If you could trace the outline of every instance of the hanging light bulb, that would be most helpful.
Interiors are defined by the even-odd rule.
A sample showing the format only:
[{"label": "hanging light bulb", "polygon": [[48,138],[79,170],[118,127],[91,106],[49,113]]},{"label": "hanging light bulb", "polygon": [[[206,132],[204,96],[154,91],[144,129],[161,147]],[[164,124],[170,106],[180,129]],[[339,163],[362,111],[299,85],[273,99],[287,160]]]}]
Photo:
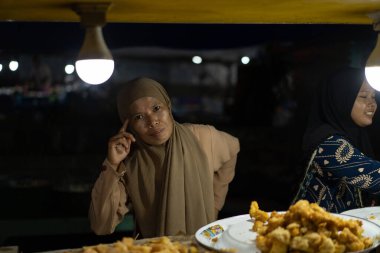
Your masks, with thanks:
[{"label": "hanging light bulb", "polygon": [[374,20],[373,29],[378,33],[377,37],[377,41],[375,47],[371,53],[366,63],[365,70],[365,75],[368,83],[375,89],[379,91],[380,91],[380,33],[379,35],[380,27],[380,12],[376,12],[378,13],[373,13],[368,16],[372,18],[373,22]]},{"label": "hanging light bulb", "polygon": [[101,27],[98,26],[94,27],[90,27],[86,28],[86,33],[83,45],[75,63],[75,68],[79,77],[84,81],[90,84],[100,84],[108,80],[111,76],[113,72],[114,68],[114,62],[112,56],[105,43],[102,34]]},{"label": "hanging light bulb", "polygon": [[111,77],[114,69],[114,61],[111,53],[104,40],[102,32],[102,28],[106,22],[106,12],[110,4],[111,3],[78,3],[80,4],[75,4],[73,8],[81,18],[81,23],[86,30],[84,41],[75,63],[75,69],[78,75],[84,82],[95,85],[103,83]]}]

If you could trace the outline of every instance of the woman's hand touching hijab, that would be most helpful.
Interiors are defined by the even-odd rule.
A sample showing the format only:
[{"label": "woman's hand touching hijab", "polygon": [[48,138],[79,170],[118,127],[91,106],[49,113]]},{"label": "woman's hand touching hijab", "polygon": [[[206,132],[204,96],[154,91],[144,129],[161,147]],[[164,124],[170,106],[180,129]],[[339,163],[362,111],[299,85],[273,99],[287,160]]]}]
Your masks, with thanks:
[{"label": "woman's hand touching hijab", "polygon": [[129,119],[127,118],[118,133],[109,139],[108,146],[108,151],[107,158],[110,164],[113,166],[117,167],[120,163],[122,161],[127,157],[131,150],[131,144],[136,141],[133,135],[127,131]]}]

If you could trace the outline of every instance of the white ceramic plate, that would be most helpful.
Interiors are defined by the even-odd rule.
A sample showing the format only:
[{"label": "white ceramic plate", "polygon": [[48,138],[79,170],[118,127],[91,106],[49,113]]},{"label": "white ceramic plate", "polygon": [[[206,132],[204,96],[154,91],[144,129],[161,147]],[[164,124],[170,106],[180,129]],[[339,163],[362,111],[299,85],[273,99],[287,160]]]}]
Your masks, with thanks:
[{"label": "white ceramic plate", "polygon": [[380,207],[378,206],[376,207],[369,207],[354,209],[343,212],[341,213],[344,214],[349,215],[361,218],[366,219],[375,223],[380,226]]},{"label": "white ceramic plate", "polygon": [[[261,251],[256,247],[255,240],[257,234],[251,230],[253,222],[248,213],[246,214],[218,220],[200,228],[195,235],[196,240],[202,245],[213,250],[226,250],[231,249],[236,252],[243,253],[247,252],[252,253],[258,253]],[[379,245],[380,231],[380,226],[365,219],[342,214],[333,214],[344,219],[358,219],[362,221],[364,232],[364,236],[373,238],[374,244],[372,247],[360,252],[361,253],[368,252]]]},{"label": "white ceramic plate", "polygon": [[195,237],[198,242],[204,246],[216,250],[236,249],[240,252],[260,252],[256,247],[255,243],[256,235],[251,229],[253,225],[252,219],[250,218],[249,214],[245,214],[215,221],[201,228],[196,232]]}]

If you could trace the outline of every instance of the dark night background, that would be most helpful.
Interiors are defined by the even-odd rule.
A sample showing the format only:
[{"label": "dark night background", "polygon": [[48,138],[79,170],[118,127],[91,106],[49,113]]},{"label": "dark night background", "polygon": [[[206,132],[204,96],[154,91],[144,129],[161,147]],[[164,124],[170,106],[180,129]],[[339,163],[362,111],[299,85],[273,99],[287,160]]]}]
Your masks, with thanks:
[{"label": "dark night background", "polygon": [[[219,213],[221,218],[247,213],[251,200],[257,200],[263,210],[285,210],[293,197],[302,168],[298,167],[302,135],[306,124],[309,106],[314,89],[322,79],[342,66],[363,66],[375,43],[376,36],[371,26],[353,25],[294,25],[130,24],[108,24],[103,28],[104,38],[112,52],[135,47],[148,47],[196,51],[201,54],[210,50],[238,49],[244,47],[256,47],[263,52],[248,64],[215,62],[222,66],[235,66],[236,72],[235,82],[227,86],[221,86],[214,80],[205,85],[204,76],[200,75],[195,83],[176,82],[169,78],[171,66],[187,60],[185,56],[176,56],[163,60],[147,55],[135,56],[129,60],[128,56],[114,55],[116,64],[127,67],[118,70],[121,78],[113,77],[104,84],[94,87],[85,86],[76,90],[66,90],[34,97],[25,87],[28,68],[20,68],[20,74],[11,73],[5,67],[10,58],[28,62],[33,55],[39,55],[49,64],[53,75],[52,86],[58,90],[68,84],[65,76],[60,72],[63,65],[74,60],[83,40],[83,31],[78,23],[24,23],[9,22],[0,24],[0,63],[4,64],[0,76],[0,195],[2,202],[0,209],[0,245],[18,245],[21,251],[30,252],[79,247],[83,245],[111,242],[125,235],[131,235],[132,222],[129,216],[115,234],[108,236],[94,236],[88,226],[87,216],[91,185],[95,180],[102,162],[106,155],[107,141],[120,127],[115,105],[115,90],[120,83],[142,73],[160,80],[182,108],[176,115],[178,121],[211,124],[238,137],[241,145],[235,177],[231,184],[224,209]],[[370,130],[376,154],[380,155],[378,116]],[[219,102],[216,107],[219,111],[206,110],[201,103],[205,100]]]}]

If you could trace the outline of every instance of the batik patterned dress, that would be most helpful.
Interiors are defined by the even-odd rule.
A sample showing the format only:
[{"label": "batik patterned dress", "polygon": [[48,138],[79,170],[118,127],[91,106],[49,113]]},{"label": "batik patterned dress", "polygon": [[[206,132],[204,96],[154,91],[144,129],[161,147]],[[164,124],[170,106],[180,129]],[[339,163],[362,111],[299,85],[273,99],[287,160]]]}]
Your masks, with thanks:
[{"label": "batik patterned dress", "polygon": [[361,151],[356,148],[344,137],[337,135],[333,135],[328,138],[317,147],[312,156],[307,170],[296,197],[295,200],[304,199],[317,203],[328,211],[338,213],[351,209],[363,207],[361,192],[366,191],[373,194],[380,194],[380,162],[372,159],[364,155]]}]

